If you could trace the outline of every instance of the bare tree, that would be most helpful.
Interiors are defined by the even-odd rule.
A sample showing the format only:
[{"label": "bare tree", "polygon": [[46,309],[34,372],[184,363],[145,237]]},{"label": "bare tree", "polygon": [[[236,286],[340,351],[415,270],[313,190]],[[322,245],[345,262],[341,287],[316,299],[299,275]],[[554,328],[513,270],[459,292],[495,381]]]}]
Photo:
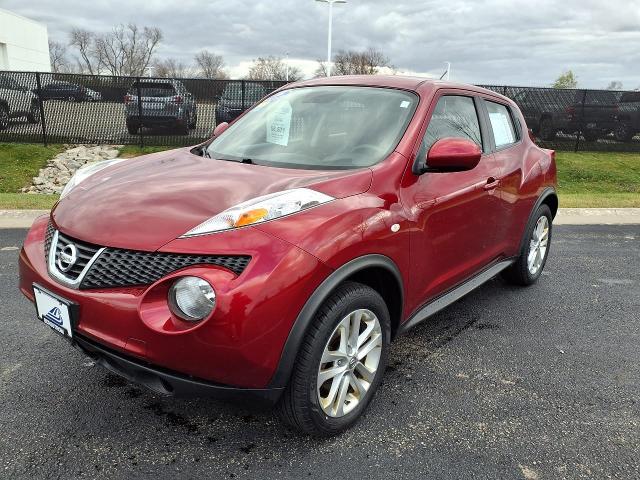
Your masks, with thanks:
[{"label": "bare tree", "polygon": [[[389,66],[389,60],[381,51],[374,48],[370,48],[362,52],[341,50],[335,55],[332,70],[332,74],[337,75],[374,75],[378,73],[380,68]],[[315,73],[316,76],[326,76],[327,71],[325,62],[318,61],[318,67]]]},{"label": "bare tree", "polygon": [[[247,78],[251,80],[266,80],[287,81],[287,66],[281,57],[269,56],[267,57],[260,57],[254,61],[249,71]],[[288,80],[292,82],[300,80],[303,78],[303,72],[297,67],[289,66],[288,71]]]},{"label": "bare tree", "polygon": [[154,61],[153,70],[153,76],[157,77],[172,78],[182,78],[195,76],[193,74],[193,69],[182,62],[174,58],[166,58],[155,62]]},{"label": "bare tree", "polygon": [[96,37],[95,42],[96,49],[101,59],[103,68],[112,75],[144,75],[146,70],[150,67],[155,50],[163,36],[159,28],[146,26],[141,29],[136,25],[132,23],[125,25],[118,25],[110,32]]},{"label": "bare tree", "polygon": [[199,71],[197,72],[198,76],[211,79],[226,79],[228,76],[224,69],[225,64],[222,56],[204,49],[196,54],[194,57],[195,62]]},{"label": "bare tree", "polygon": [[49,40],[49,51],[51,67],[53,73],[65,73],[69,72],[70,67],[68,58],[67,53],[67,47],[63,44],[59,42],[53,40]]},{"label": "bare tree", "polygon": [[622,90],[623,88],[623,83],[620,81],[611,81],[606,88],[608,90]]},{"label": "bare tree", "polygon": [[155,50],[162,38],[162,31],[156,27],[140,27],[131,23],[126,26],[122,24],[114,27],[112,31],[104,34],[99,34],[76,28],[72,30],[70,37],[70,45],[76,48],[78,55],[77,60],[80,71],[92,74],[104,72],[114,75],[144,75],[146,70],[150,67]]},{"label": "bare tree", "polygon": [[101,66],[101,59],[99,53],[97,52],[95,43],[96,37],[94,33],[78,28],[73,28],[70,34],[70,38],[69,45],[76,48],[78,53],[76,60],[78,65],[78,69],[81,73],[98,74]]}]

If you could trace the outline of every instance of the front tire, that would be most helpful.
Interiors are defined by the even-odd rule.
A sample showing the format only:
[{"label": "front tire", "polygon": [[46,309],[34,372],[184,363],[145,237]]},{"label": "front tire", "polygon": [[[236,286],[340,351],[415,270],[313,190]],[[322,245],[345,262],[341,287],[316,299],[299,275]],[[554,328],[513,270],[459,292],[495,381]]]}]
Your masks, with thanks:
[{"label": "front tire", "polygon": [[542,273],[547,259],[550,245],[552,230],[552,215],[549,206],[543,204],[538,207],[530,222],[527,226],[522,247],[516,262],[507,269],[503,271],[503,277],[511,283],[518,285],[526,286],[531,285],[536,282]]},{"label": "front tire", "polygon": [[29,113],[27,116],[27,121],[32,124],[36,124],[40,123],[41,119],[39,104],[37,102],[33,102]]},{"label": "front tire", "polygon": [[308,331],[298,354],[291,378],[276,409],[278,415],[284,423],[303,433],[320,436],[334,435],[352,426],[367,407],[380,383],[387,363],[391,332],[388,308],[380,295],[370,287],[354,282],[345,282],[324,302]]}]

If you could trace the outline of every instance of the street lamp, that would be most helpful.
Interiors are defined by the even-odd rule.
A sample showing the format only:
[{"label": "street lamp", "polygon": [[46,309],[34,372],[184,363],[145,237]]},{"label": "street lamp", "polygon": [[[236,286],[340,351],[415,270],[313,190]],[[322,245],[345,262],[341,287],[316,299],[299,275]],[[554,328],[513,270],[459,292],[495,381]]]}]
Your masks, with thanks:
[{"label": "street lamp", "polygon": [[333,4],[338,3],[347,3],[347,0],[315,0],[318,2],[327,3],[329,6],[329,17],[328,30],[327,53],[327,76],[331,76],[331,49],[332,27],[332,16]]}]

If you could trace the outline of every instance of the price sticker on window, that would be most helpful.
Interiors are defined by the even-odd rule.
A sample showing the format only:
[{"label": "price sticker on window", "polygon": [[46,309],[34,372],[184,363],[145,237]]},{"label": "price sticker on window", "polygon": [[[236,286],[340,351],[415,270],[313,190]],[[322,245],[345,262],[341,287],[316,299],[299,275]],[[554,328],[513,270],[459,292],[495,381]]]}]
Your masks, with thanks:
[{"label": "price sticker on window", "polygon": [[292,114],[292,109],[291,105],[288,101],[284,100],[277,105],[274,112],[269,116],[266,125],[267,130],[266,135],[267,142],[283,146],[288,146]]}]

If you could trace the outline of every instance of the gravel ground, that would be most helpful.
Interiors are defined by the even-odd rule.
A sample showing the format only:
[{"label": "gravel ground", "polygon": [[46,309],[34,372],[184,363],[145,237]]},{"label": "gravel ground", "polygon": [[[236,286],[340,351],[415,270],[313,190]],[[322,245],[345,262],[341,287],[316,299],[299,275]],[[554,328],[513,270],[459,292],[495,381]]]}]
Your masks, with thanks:
[{"label": "gravel ground", "polygon": [[547,268],[538,285],[525,289],[510,287],[497,278],[401,338],[393,345],[390,366],[382,387],[367,414],[355,428],[337,438],[322,440],[301,437],[286,430],[269,414],[206,401],[163,398],[130,384],[98,368],[35,319],[33,307],[17,292],[17,255],[25,230],[0,230],[0,295],[3,311],[0,333],[0,478],[229,478],[290,479],[313,478],[522,478],[526,479],[573,478],[640,478],[640,326],[638,314],[640,310],[640,226],[557,226]]}]

